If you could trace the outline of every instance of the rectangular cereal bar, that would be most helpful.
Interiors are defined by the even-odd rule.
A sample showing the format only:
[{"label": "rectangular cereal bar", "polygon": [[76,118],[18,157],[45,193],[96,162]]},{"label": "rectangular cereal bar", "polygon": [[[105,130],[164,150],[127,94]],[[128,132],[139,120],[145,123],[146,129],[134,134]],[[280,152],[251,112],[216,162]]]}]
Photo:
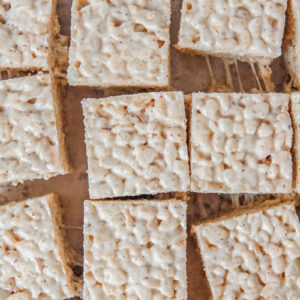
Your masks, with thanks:
[{"label": "rectangular cereal bar", "polygon": [[281,55],[281,47],[285,23],[285,13],[287,5],[287,0],[280,0],[276,1],[272,0],[244,0],[240,1],[232,0],[228,1],[222,0],[183,0],[181,15],[181,21],[177,47],[184,51],[232,58],[236,58],[247,61],[267,60],[271,60]]},{"label": "rectangular cereal bar", "polygon": [[172,192],[186,192],[189,187],[189,179],[188,156],[186,137],[186,122],[183,92],[163,92],[161,93],[148,93],[110,97],[101,99],[86,99],[82,101],[85,129],[85,140],[87,149],[90,198],[100,198],[115,197]]},{"label": "rectangular cereal bar", "polygon": [[49,71],[54,59],[50,54],[53,49],[55,36],[59,31],[59,26],[56,17],[56,0],[29,0],[25,1],[15,0],[4,0],[0,2],[0,71],[12,69],[15,70],[28,70],[32,71],[37,70]]},{"label": "rectangular cereal bar", "polygon": [[293,135],[292,122],[289,113],[289,95],[272,93],[268,94],[250,94],[194,93],[192,101],[190,146],[191,150],[191,188],[192,192],[215,193],[288,193],[292,191],[292,178],[293,168],[291,151]]},{"label": "rectangular cereal bar", "polygon": [[274,205],[274,199],[271,203],[259,208],[237,212],[231,215],[194,226],[192,230],[196,237],[205,268],[206,274],[214,300],[225,299],[300,299],[300,288],[299,284],[300,268],[300,226],[294,203],[288,202]]},{"label": "rectangular cereal bar", "polygon": [[[49,194],[41,197],[19,202],[15,202],[0,206],[0,271],[0,289],[15,294],[7,299],[11,300],[28,300],[41,299],[58,300],[75,296],[78,294],[72,271],[68,265],[71,258],[68,252],[61,229],[62,223],[62,218],[58,198],[53,194]],[[1,295],[5,295],[3,291]]]},{"label": "rectangular cereal bar", "polygon": [[74,0],[72,7],[71,44],[69,55],[68,81],[70,85],[93,86],[104,88],[109,87],[127,86],[158,88],[168,87],[170,79],[169,72],[169,52],[170,38],[169,34],[170,20],[170,0],[134,0],[130,1],[120,0]]},{"label": "rectangular cereal bar", "polygon": [[185,201],[173,200],[160,201],[156,200],[152,201],[139,200],[135,201],[84,201],[84,286],[83,299],[141,299],[145,300],[160,299],[187,299],[186,254],[186,211],[187,205]]},{"label": "rectangular cereal bar", "polygon": [[65,145],[60,112],[60,105],[57,87],[51,81],[49,75],[33,75],[35,76],[23,77],[0,81],[0,183],[7,183],[11,182],[14,184],[28,180],[38,179],[41,178],[46,179],[59,174],[66,174],[70,170],[65,149]]},{"label": "rectangular cereal bar", "polygon": [[300,51],[300,2],[297,0],[289,0],[288,3],[287,16],[286,31],[283,48],[283,55],[287,69],[291,78],[292,83],[298,90],[300,87],[300,59],[299,55]]}]

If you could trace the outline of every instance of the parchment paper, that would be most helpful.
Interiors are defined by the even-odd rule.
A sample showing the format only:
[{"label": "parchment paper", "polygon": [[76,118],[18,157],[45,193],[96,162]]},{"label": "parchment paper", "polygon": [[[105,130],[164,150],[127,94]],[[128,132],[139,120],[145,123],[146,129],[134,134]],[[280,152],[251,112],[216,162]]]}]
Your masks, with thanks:
[{"label": "parchment paper", "polygon": [[[66,225],[77,226],[82,226],[83,214],[83,200],[88,199],[88,187],[86,169],[87,169],[82,112],[80,101],[85,97],[100,97],[109,93],[86,88],[67,87],[62,99],[65,130],[70,160],[74,171],[69,175],[55,177],[47,181],[39,180],[24,183],[16,187],[6,186],[0,188],[0,203],[25,199],[53,192],[59,194],[64,210],[64,221]],[[194,91],[204,91],[210,86],[210,80],[206,63],[203,57],[181,54],[171,45],[171,57],[172,85],[175,90],[181,90],[188,94]],[[187,256],[188,290],[189,299],[206,300],[210,298],[210,292],[204,274],[202,262],[197,252],[195,242],[189,233],[188,239]],[[199,203],[204,199],[211,207],[211,211],[228,208],[231,200],[215,195],[202,195],[197,197],[192,194],[188,209],[188,234],[191,224],[203,217]],[[58,0],[58,12],[62,35],[70,35],[70,20],[71,0]],[[180,16],[181,0],[172,0],[172,13],[171,42],[173,46],[176,42]],[[256,83],[249,65],[245,63],[238,63],[244,88],[247,92],[252,88],[257,88]],[[280,92],[282,84],[286,78],[286,74],[281,57],[271,65],[275,72],[272,78],[276,85],[276,90]],[[67,235],[70,245],[75,249],[77,253],[82,254],[82,231],[74,229],[69,229]],[[225,72],[223,62],[219,59],[211,59],[214,72],[218,82],[225,82]],[[236,79],[236,70],[231,67],[236,89],[239,91]],[[77,273],[81,268],[76,268]],[[119,93],[115,90],[114,94]]]}]

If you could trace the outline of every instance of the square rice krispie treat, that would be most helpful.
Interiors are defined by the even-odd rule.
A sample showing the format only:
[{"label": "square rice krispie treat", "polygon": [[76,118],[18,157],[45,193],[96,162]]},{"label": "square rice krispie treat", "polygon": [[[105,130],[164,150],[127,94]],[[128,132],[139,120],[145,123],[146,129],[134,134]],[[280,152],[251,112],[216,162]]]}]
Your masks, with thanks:
[{"label": "square rice krispie treat", "polygon": [[183,0],[183,4],[181,12],[181,21],[177,47],[184,51],[232,58],[236,58],[247,61],[267,60],[271,60],[281,55],[281,47],[285,23],[285,13],[287,5],[287,0],[199,0]]},{"label": "square rice krispie treat", "polygon": [[16,183],[40,178],[46,179],[59,174],[67,174],[70,170],[65,149],[65,145],[60,111],[60,105],[57,87],[51,81],[49,75],[34,75],[36,76],[23,77],[0,81],[0,183]]},{"label": "square rice krispie treat", "polygon": [[178,299],[182,300],[187,299],[186,253],[186,210],[187,206],[185,201],[172,200],[160,201],[146,201],[142,200],[132,201],[85,201],[84,206],[84,286],[83,299],[90,299]]},{"label": "square rice krispie treat", "polygon": [[0,2],[0,71],[12,69],[17,70],[40,70],[49,71],[50,67],[49,64],[53,63],[50,54],[54,45],[54,36],[58,34],[59,30],[59,26],[56,17],[56,0],[29,0],[25,1],[15,0],[4,0]]},{"label": "square rice krispie treat", "polygon": [[68,81],[70,85],[89,86],[94,86],[102,88],[124,86],[163,88],[168,87],[170,79],[169,70],[169,52],[170,38],[169,34],[170,20],[170,0],[96,0],[74,0],[72,7],[71,44],[69,55]]},{"label": "square rice krispie treat", "polygon": [[293,134],[292,123],[289,113],[289,94],[250,94],[194,93],[192,102],[190,147],[191,151],[191,190],[195,192],[219,193],[288,193],[292,191],[292,178],[293,168],[291,151]]},{"label": "square rice krispie treat", "polygon": [[300,89],[300,59],[299,55],[300,51],[300,0],[289,0],[288,3],[287,15],[286,32],[284,39],[283,51],[283,55],[287,69],[291,77],[291,80],[294,86],[298,89]]},{"label": "square rice krispie treat", "polygon": [[263,207],[241,212],[194,226],[192,230],[196,237],[205,268],[206,274],[214,300],[225,299],[300,299],[300,226],[294,203],[287,202],[279,204],[268,204]]},{"label": "square rice krispie treat", "polygon": [[72,271],[68,265],[71,259],[61,228],[62,224],[62,217],[57,196],[53,194],[49,194],[41,197],[20,202],[15,202],[0,206],[0,289],[15,293],[7,299],[16,300],[30,300],[41,299],[58,300],[75,296],[78,294]]},{"label": "square rice krispie treat", "polygon": [[163,92],[161,93],[149,93],[117,96],[100,99],[86,99],[82,101],[85,127],[85,138],[87,150],[88,162],[89,188],[90,198],[100,198],[115,197],[172,192],[186,192],[189,187],[189,179],[188,156],[186,138],[186,122],[183,92]]}]

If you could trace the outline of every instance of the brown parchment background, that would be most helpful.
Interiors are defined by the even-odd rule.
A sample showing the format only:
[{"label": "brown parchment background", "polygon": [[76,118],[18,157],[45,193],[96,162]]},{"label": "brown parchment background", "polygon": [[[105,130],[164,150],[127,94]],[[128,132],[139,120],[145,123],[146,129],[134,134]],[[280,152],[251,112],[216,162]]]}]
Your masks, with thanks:
[{"label": "brown parchment background", "polygon": [[[72,173],[68,175],[55,177],[47,181],[37,180],[16,186],[0,186],[0,203],[21,200],[54,192],[59,195],[64,209],[64,221],[66,225],[77,226],[82,226],[83,214],[83,200],[88,199],[87,167],[85,150],[82,111],[80,102],[83,97],[98,97],[107,96],[111,92],[82,88],[67,87],[62,97],[64,127],[67,139],[68,152],[73,169]],[[179,26],[181,0],[171,0],[172,4],[171,49],[171,59],[172,86],[174,90],[181,90],[188,94],[194,91],[204,91],[210,86],[210,80],[206,63],[203,57],[197,56],[191,56],[178,52],[173,46],[177,41],[177,34]],[[204,199],[210,213],[230,207],[230,199],[215,194],[199,196],[192,194],[188,207],[188,231],[187,262],[188,284],[188,294],[190,300],[206,300],[210,298],[210,292],[204,275],[202,262],[196,250],[196,245],[190,234],[190,225],[204,217],[198,204]],[[69,35],[70,31],[70,22],[71,0],[59,0],[57,8],[62,34]],[[257,88],[255,80],[249,65],[245,63],[238,63],[244,90],[249,91],[253,88]],[[272,69],[274,70],[272,79],[276,84],[276,91],[281,91],[283,83],[286,79],[286,74],[281,57],[273,62]],[[82,256],[82,231],[74,229],[67,229],[67,237],[71,246]],[[211,59],[215,76],[218,82],[225,82],[225,71],[223,63],[220,59]],[[235,91],[239,91],[234,65],[231,69],[234,82]],[[112,93],[127,93],[124,91],[118,91]]]}]

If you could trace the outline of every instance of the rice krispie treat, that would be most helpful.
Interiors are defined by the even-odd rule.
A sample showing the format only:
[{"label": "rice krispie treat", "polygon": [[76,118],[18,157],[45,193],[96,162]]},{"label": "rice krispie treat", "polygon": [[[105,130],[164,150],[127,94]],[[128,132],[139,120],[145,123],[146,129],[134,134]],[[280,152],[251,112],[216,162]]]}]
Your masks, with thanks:
[{"label": "rice krispie treat", "polygon": [[293,132],[291,119],[289,113],[289,94],[250,94],[194,93],[192,102],[190,147],[191,151],[191,188],[192,192],[221,193],[288,193],[292,191],[292,178],[293,168],[291,152]]},{"label": "rice krispie treat", "polygon": [[0,2],[0,71],[9,69],[20,70],[38,70],[49,71],[52,64],[54,65],[54,58],[50,55],[53,48],[63,46],[56,38],[59,32],[59,26],[56,18],[56,1],[54,0],[4,0]]},{"label": "rice krispie treat", "polygon": [[129,1],[123,0],[74,0],[72,7],[71,44],[69,55],[68,81],[70,85],[106,87],[127,86],[159,88],[168,87],[169,83],[169,49],[170,39],[169,35],[170,19],[170,0],[133,0]]},{"label": "rice krispie treat", "polygon": [[61,118],[59,104],[58,91],[54,84],[52,84],[49,75],[34,75],[36,76],[23,77],[0,81],[0,183],[7,183],[11,182],[14,184],[28,180],[38,179],[39,178],[46,179],[59,174],[66,174],[70,170],[65,149],[64,136],[62,130]]},{"label": "rice krispie treat", "polygon": [[7,299],[11,300],[30,300],[41,299],[58,300],[78,295],[72,271],[68,265],[70,263],[70,259],[61,229],[62,223],[62,218],[57,197],[53,193],[45,196],[16,203],[15,202],[0,206],[0,289],[15,293]]},{"label": "rice krispie treat", "polygon": [[214,220],[194,226],[192,230],[196,237],[204,263],[206,274],[214,300],[222,299],[300,299],[300,287],[299,283],[300,273],[300,229],[299,220],[293,203],[288,202],[251,210]]},{"label": "rice krispie treat", "polygon": [[287,69],[290,75],[293,84],[296,88],[300,89],[300,58],[299,56],[300,50],[300,1],[299,0],[289,0],[288,2],[287,19],[286,30],[285,34],[283,51],[283,55]]},{"label": "rice krispie treat", "polygon": [[186,123],[184,103],[184,98],[182,92],[164,92],[160,93],[149,93],[117,96],[100,99],[86,99],[82,101],[85,127],[85,140],[87,149],[90,198],[99,198],[114,197],[172,192],[186,192],[189,187],[189,179],[188,156],[186,140]]},{"label": "rice krispie treat", "polygon": [[281,55],[281,47],[285,23],[285,12],[287,4],[287,0],[199,0],[183,0],[183,4],[181,14],[181,20],[178,43],[178,48],[185,51],[204,54],[233,58],[238,58],[246,61],[271,60]]},{"label": "rice krispie treat", "polygon": [[186,201],[173,200],[159,201],[146,201],[142,200],[128,201],[123,201],[85,201],[84,206],[84,286],[83,299],[90,299],[175,299],[182,300],[187,298],[186,257]]}]

